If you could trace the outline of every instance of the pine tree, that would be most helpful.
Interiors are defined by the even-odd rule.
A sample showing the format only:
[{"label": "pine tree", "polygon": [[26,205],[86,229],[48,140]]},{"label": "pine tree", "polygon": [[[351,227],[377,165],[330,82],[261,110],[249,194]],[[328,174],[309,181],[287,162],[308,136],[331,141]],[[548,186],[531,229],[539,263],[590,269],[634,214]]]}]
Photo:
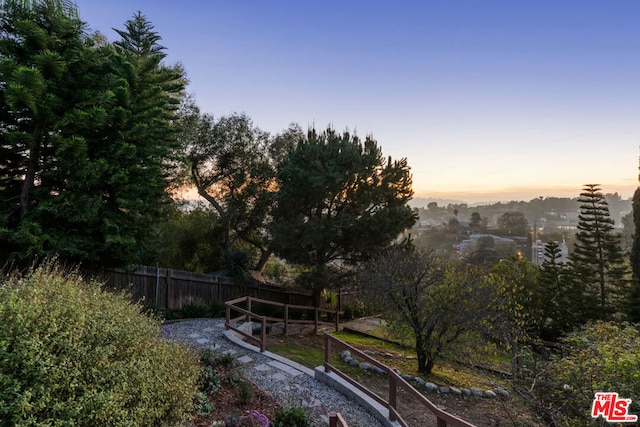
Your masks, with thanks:
[{"label": "pine tree", "polygon": [[70,102],[67,96],[72,85],[81,94],[84,88],[74,80],[75,70],[83,64],[82,58],[86,51],[82,22],[77,17],[77,12],[71,3],[56,1],[37,1],[29,2],[8,0],[0,4],[0,150],[3,159],[0,171],[0,217],[4,217],[0,225],[0,245],[3,259],[18,254],[25,256],[44,253],[54,238],[40,220],[39,210],[52,196],[52,191],[43,183],[46,164],[55,163],[62,153],[83,150],[81,142],[64,134]]},{"label": "pine tree", "polygon": [[628,296],[627,276],[628,272],[620,245],[620,235],[614,231],[614,222],[611,218],[606,200],[597,184],[586,184],[578,200],[581,204],[575,248],[570,258],[576,279],[580,281],[585,291],[585,304],[583,308],[585,317],[592,319],[605,319],[622,309],[623,299]]},{"label": "pine tree", "polygon": [[[0,87],[1,146],[3,151],[14,153],[6,172],[0,172],[0,208],[7,218],[0,231],[4,257],[25,258],[36,256],[58,256],[66,261],[89,263],[95,265],[122,265],[153,260],[159,238],[157,224],[163,204],[167,199],[167,164],[176,145],[171,122],[183,88],[181,72],[162,66],[156,35],[140,15],[136,20],[136,35],[144,49],[131,48],[135,55],[86,34],[84,24],[69,9],[56,6],[59,2],[42,0],[32,2],[8,1],[1,4],[0,72],[7,83]],[[146,38],[144,30],[153,34]]]},{"label": "pine tree", "polygon": [[540,297],[544,303],[541,307],[543,312],[540,321],[542,338],[555,340],[563,334],[571,331],[580,324],[580,312],[575,309],[583,306],[583,289],[576,281],[572,280],[573,276],[569,266],[559,261],[562,253],[558,242],[553,241],[546,244],[544,248],[544,260],[539,270],[538,281],[540,292]]},{"label": "pine tree", "polygon": [[330,128],[321,134],[311,129],[305,138],[301,140],[281,164],[278,173],[278,191],[272,231],[274,252],[289,261],[309,267],[312,271],[309,277],[317,303],[322,289],[331,282],[335,270],[345,266],[353,266],[371,257],[388,245],[402,232],[413,225],[416,219],[413,211],[407,204],[412,195],[411,178],[406,159],[395,161],[384,159],[376,141],[369,136],[363,141],[347,132],[340,134]]}]

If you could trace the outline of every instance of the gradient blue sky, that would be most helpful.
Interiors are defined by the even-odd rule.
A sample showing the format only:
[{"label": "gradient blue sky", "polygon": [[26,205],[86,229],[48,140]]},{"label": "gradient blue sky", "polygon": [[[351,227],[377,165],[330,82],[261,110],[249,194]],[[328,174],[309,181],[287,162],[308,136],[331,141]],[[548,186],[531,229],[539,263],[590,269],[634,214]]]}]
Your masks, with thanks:
[{"label": "gradient blue sky", "polygon": [[407,157],[413,171],[415,196],[455,198],[472,202],[503,200],[529,200],[540,195],[576,197],[584,183],[600,183],[606,193],[616,191],[629,198],[637,185],[640,132],[640,2],[636,0],[548,0],[331,1],[252,1],[78,0],[80,17],[110,40],[118,38],[112,28],[120,28],[139,9],[154,25],[168,51],[168,63],[182,62],[191,81],[188,88],[203,111],[217,116],[244,111],[261,128],[275,134],[295,121],[305,129],[309,126],[356,130],[359,135],[373,134],[387,156]]}]

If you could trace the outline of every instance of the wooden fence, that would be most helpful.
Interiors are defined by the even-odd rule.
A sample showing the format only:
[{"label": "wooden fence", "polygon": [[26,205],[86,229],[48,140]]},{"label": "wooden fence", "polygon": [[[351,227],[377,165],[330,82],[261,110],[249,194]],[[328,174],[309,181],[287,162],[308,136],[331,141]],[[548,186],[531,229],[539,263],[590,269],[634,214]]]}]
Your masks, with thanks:
[{"label": "wooden fence", "polygon": [[[106,284],[108,288],[129,291],[135,301],[142,301],[145,305],[168,309],[179,309],[190,303],[200,304],[219,303],[245,296],[263,299],[291,305],[310,306],[314,305],[312,290],[297,288],[285,288],[253,281],[245,286],[235,285],[229,277],[195,273],[185,271],[143,266],[139,266],[132,270],[105,270],[99,273],[91,272],[86,273],[95,275]],[[356,302],[354,292],[341,292],[337,294],[338,300],[336,309],[342,310],[344,304]]]}]

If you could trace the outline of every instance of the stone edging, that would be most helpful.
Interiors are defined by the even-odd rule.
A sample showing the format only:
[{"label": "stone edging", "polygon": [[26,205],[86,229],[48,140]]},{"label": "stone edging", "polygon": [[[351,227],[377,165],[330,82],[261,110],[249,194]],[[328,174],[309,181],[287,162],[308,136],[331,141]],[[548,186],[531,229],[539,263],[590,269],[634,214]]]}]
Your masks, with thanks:
[{"label": "stone edging", "polygon": [[[452,386],[438,386],[434,383],[428,382],[419,377],[414,377],[408,374],[403,374],[398,370],[394,368],[395,372],[408,382],[413,382],[417,387],[430,392],[449,393],[455,395],[459,395],[490,398],[503,397],[509,397],[511,394],[509,390],[499,387],[493,390],[483,390],[476,388],[459,388]],[[375,365],[368,363],[359,361],[351,357],[351,351],[345,350],[340,355],[341,360],[353,367],[357,367],[363,370],[369,370],[381,374],[387,374],[384,370]],[[370,356],[381,355],[387,356],[387,355],[374,352],[370,350],[365,350],[362,352]]]}]

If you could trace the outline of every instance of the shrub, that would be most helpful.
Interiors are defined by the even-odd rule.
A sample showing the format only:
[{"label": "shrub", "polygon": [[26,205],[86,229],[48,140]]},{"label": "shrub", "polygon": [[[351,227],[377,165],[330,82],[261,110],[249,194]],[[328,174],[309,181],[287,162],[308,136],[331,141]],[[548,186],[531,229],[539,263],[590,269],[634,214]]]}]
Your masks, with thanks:
[{"label": "shrub", "polygon": [[144,426],[177,424],[181,418],[192,410],[199,367],[196,353],[163,338],[160,320],[141,313],[142,306],[132,304],[126,295],[105,292],[97,282],[85,282],[77,274],[64,272],[54,265],[45,265],[30,272],[20,285],[6,285],[0,288],[0,419],[7,425],[109,425],[114,426],[129,425]]},{"label": "shrub", "polygon": [[273,427],[312,427],[313,425],[308,413],[308,411],[303,408],[295,408],[291,407],[289,408],[278,409],[275,414],[272,424]]},{"label": "shrub", "polygon": [[206,394],[200,391],[197,391],[194,397],[194,402],[195,410],[196,414],[202,417],[206,417],[210,415],[210,414],[215,408],[211,402]]},{"label": "shrub", "polygon": [[200,369],[200,375],[197,382],[198,390],[208,394],[214,393],[220,389],[221,385],[221,378],[219,374],[213,367],[209,366],[205,366]]},{"label": "shrub", "polygon": [[564,340],[568,351],[564,356],[554,356],[548,364],[544,373],[538,380],[538,395],[544,396],[548,412],[552,413],[558,425],[601,425],[601,420],[593,420],[589,415],[595,392],[617,392],[621,398],[633,398],[630,408],[630,414],[640,414],[637,398],[640,394],[640,333],[636,327],[628,324],[618,324],[611,322],[599,322],[583,326],[581,330],[571,334]]},{"label": "shrub", "polygon": [[240,381],[238,385],[239,387],[239,395],[241,404],[246,405],[250,403],[253,397],[253,390],[250,386],[246,381]]}]

